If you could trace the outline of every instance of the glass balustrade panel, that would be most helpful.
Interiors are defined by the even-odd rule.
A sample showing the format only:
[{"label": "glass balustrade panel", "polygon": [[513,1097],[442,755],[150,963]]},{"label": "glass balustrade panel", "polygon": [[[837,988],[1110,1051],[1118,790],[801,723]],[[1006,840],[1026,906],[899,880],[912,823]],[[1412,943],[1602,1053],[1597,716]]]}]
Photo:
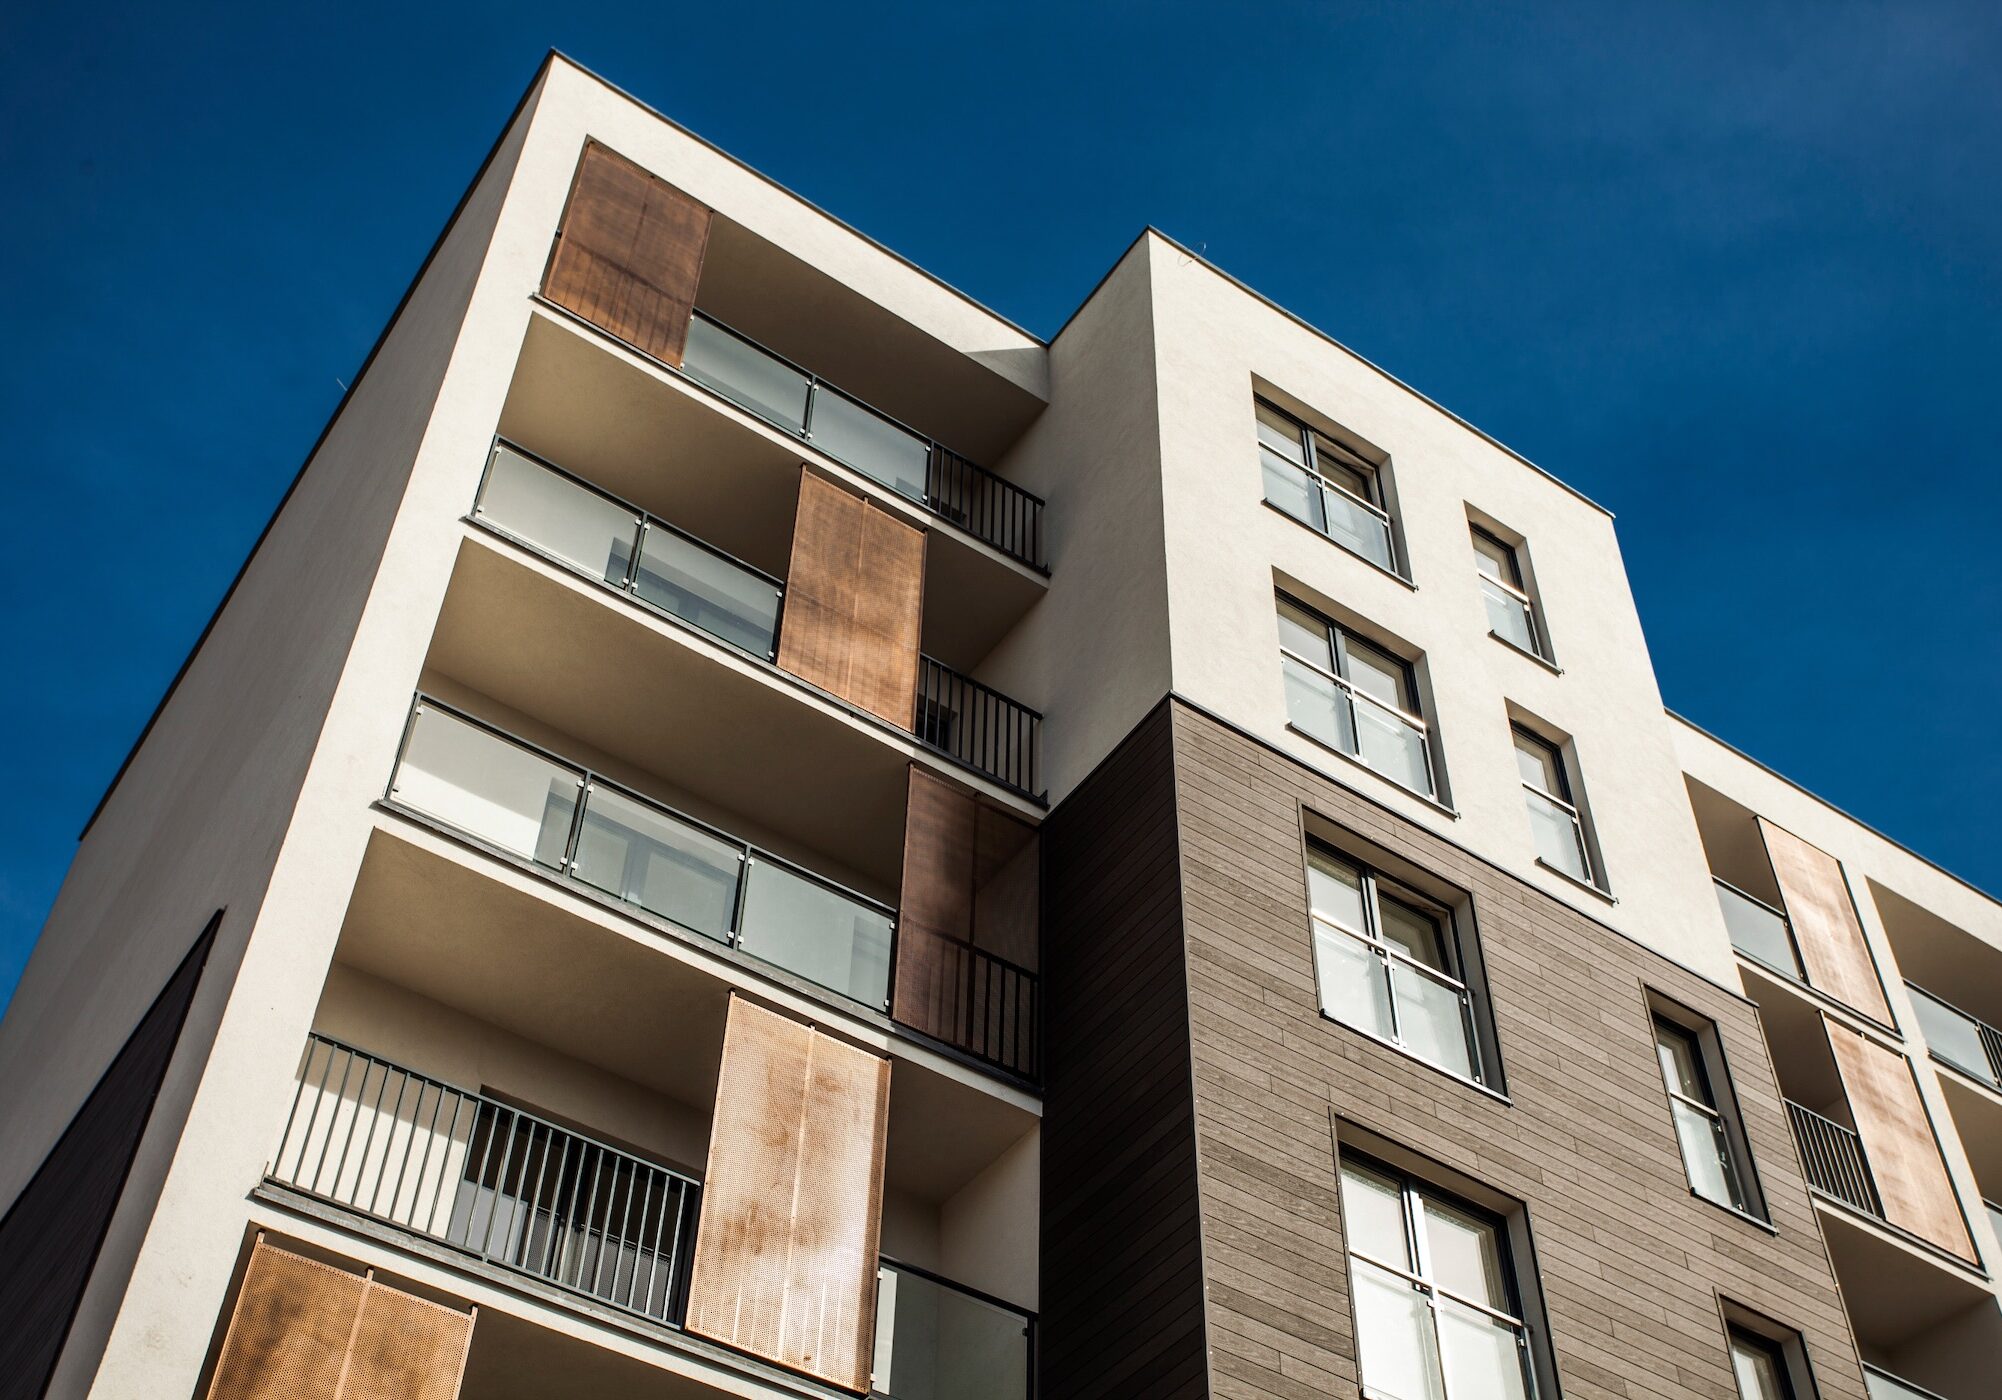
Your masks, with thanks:
[{"label": "glass balustrade panel", "polygon": [[889,914],[762,857],[750,866],[739,945],[743,950],[865,1004],[880,1007],[887,1001],[892,922]]},{"label": "glass balustrade panel", "polygon": [[584,883],[698,933],[727,942],[734,916],[742,850],[680,819],[601,785],[589,792],[572,869],[573,876]]},{"label": "glass balustrade panel", "polygon": [[433,705],[423,705],[415,715],[392,789],[393,800],[505,851],[553,869],[561,869],[582,775]]},{"label": "glass balustrade panel", "polygon": [[639,567],[634,580],[634,591],[640,598],[734,645],[766,658],[774,655],[781,593],[769,580],[665,528],[650,524],[644,535]]},{"label": "glass balustrade panel", "polygon": [[841,462],[912,499],[922,501],[925,496],[930,450],[929,443],[823,385],[816,389],[812,402],[810,436],[815,446]]},{"label": "glass balustrade panel", "polygon": [[761,417],[800,435],[806,431],[809,378],[767,352],[697,316],[690,321],[682,365],[683,372]]},{"label": "glass balustrade panel", "polygon": [[1590,868],[1585,853],[1581,826],[1575,814],[1546,795],[1525,787],[1524,792],[1537,854],[1543,861],[1582,882],[1590,883]]},{"label": "glass balustrade panel", "polygon": [[1021,1314],[924,1277],[886,1264],[879,1272],[873,1392],[899,1400],[1027,1400],[1030,1382],[1027,1319]]},{"label": "glass balustrade panel", "polygon": [[622,586],[626,580],[640,523],[636,513],[503,445],[495,448],[476,512],[480,519],[545,553],[597,578]]}]

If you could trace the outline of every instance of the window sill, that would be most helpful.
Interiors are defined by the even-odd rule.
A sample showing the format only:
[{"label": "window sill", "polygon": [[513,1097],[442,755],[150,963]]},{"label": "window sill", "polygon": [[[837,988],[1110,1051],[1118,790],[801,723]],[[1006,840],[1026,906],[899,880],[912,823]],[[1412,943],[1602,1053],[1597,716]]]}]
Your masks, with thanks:
[{"label": "window sill", "polygon": [[1488,635],[1512,651],[1543,667],[1555,675],[1564,675],[1563,669],[1550,659],[1521,645],[1491,628]]},{"label": "window sill", "polygon": [[1407,1048],[1376,1034],[1336,1018],[1324,1009],[1317,1011],[1321,1020],[1388,1050],[1453,1082],[1494,1100],[1503,1105],[1513,1107],[1512,1100],[1503,1092],[1479,1081],[1468,1078],[1416,1054]]},{"label": "window sill", "polygon": [[1326,743],[1289,721],[1284,728],[1300,736],[1320,750],[1340,758],[1350,765],[1370,774],[1399,793],[1421,802],[1453,820],[1458,820],[1461,814],[1436,798],[1406,787],[1357,757]]},{"label": "window sill", "polygon": [[1711,1207],[1776,1237],[1779,1233],[1778,1229],[1767,1219],[1723,1202],[1715,1201],[1691,1187],[1690,1192],[1691,1197]]},{"label": "window sill", "polygon": [[1263,497],[1260,502],[1267,508],[1286,520],[1354,558],[1413,592],[1418,591],[1418,585],[1409,577],[1351,548],[1327,533],[1302,520]]},{"label": "window sill", "polygon": [[1581,890],[1594,896],[1610,905],[1616,905],[1620,902],[1610,891],[1595,883],[1582,879],[1538,856],[1535,860],[1535,864]]}]

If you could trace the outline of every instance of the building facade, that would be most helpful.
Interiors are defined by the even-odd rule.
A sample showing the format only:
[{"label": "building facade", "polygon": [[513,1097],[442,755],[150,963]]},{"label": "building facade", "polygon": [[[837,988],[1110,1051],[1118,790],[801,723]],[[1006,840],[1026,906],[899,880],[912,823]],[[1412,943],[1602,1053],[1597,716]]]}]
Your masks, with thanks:
[{"label": "building facade", "polygon": [[1023,331],[556,55],[530,87],[89,827],[0,1032],[0,1290],[8,1300],[0,1394],[121,1397],[891,1396],[896,1400],[1365,1396],[1402,1400],[1990,1396],[2002,1329],[2002,906],[1664,710],[1608,513],[1159,233],[1144,232],[1050,341]]}]

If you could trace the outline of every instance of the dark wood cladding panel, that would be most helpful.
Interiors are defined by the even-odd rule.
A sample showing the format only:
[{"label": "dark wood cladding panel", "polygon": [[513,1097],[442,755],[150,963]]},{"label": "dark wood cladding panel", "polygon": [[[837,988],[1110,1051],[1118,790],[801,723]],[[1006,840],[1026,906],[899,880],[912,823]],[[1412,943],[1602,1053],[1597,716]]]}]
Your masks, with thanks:
[{"label": "dark wood cladding panel", "polygon": [[652,356],[677,366],[681,363],[711,219],[712,211],[602,144],[590,140],[584,149],[542,290],[549,299]]},{"label": "dark wood cladding panel", "polygon": [[777,661],[783,669],[902,728],[912,727],[916,693],[926,533],[903,523],[870,502],[802,469]]},{"label": "dark wood cladding panel", "polygon": [[1206,1396],[1200,1223],[1198,1217],[1188,995],[1184,965],[1170,732],[1165,706],[1136,729],[1040,828],[1043,846],[1047,1064],[1043,1123],[1042,1306],[1038,1340],[1042,1400],[1180,1399]]},{"label": "dark wood cladding panel", "polygon": [[[1178,702],[1173,705],[1175,778],[1212,1394],[1236,1397],[1354,1396],[1358,1382],[1331,1120],[1339,1116],[1526,1204],[1564,1396],[1729,1400],[1736,1397],[1717,1308],[1718,1293],[1803,1330],[1823,1400],[1861,1400],[1863,1382],[1755,1012],[1747,1003],[1268,747]],[[1511,1102],[1507,1104],[1319,1016],[1302,867],[1302,808],[1468,893],[1477,919]],[[1655,1061],[1644,985],[1716,1020],[1777,1237],[1691,1195]],[[1052,953],[1097,931],[1083,923],[1051,944]],[[1100,839],[1117,840],[1116,822],[1100,821]]]},{"label": "dark wood cladding panel", "polygon": [[0,1396],[40,1396],[51,1378],[73,1317],[83,1296],[170,1063],[221,918],[220,910],[177,968],[0,1224],[0,1319]]},{"label": "dark wood cladding panel", "polygon": [[1031,979],[1039,963],[1038,849],[1035,828],[915,765],[910,766],[892,1014],[902,1023],[1027,1075],[1037,1072],[1036,982]]},{"label": "dark wood cladding panel", "polygon": [[1844,1004],[1887,1026],[1893,1019],[1840,863],[1835,857],[1760,817],[1758,826],[1810,984]]},{"label": "dark wood cladding panel", "polygon": [[1953,1187],[1907,1057],[1823,1016],[1825,1031],[1887,1221],[1971,1263],[1978,1263]]}]

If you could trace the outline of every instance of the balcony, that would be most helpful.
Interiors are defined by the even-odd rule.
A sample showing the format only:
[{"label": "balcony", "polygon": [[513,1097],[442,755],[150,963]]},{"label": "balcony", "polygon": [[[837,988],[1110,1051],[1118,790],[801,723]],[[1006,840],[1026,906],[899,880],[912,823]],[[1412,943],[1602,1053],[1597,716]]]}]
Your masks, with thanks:
[{"label": "balcony", "polygon": [[1732,946],[1742,955],[1796,982],[1805,983],[1804,971],[1786,915],[1781,910],[1720,879],[1714,879],[1720,906]]},{"label": "balcony", "polygon": [[[447,1258],[527,1278],[583,1303],[677,1330],[683,1325],[702,1187],[696,1179],[485,1094],[472,1092],[317,1033],[308,1038],[290,1111],[266,1174],[266,1187],[445,1249]],[[1028,1400],[1033,1370],[1034,1314],[910,1264],[883,1257],[879,1265],[872,1393],[894,1400]],[[475,1327],[474,1348],[494,1345],[496,1324],[533,1364],[562,1340],[547,1335],[525,1342],[526,1319],[504,1315]],[[507,1389],[490,1357],[469,1366],[467,1395]]]},{"label": "balcony", "polygon": [[2002,1032],[1913,983],[1907,983],[1922,1036],[1933,1058],[2002,1093]]},{"label": "balcony", "polygon": [[1863,1369],[1869,1400],[1945,1400],[1944,1396],[1898,1377],[1880,1368],[1866,1364]]},{"label": "balcony", "polygon": [[[776,664],[786,591],[784,581],[504,440],[495,441],[472,513],[474,522],[617,593],[627,601],[706,633],[771,666]],[[1042,716],[930,655],[922,655],[909,730],[928,749],[1025,797],[1038,797]]]},{"label": "balcony", "polygon": [[850,395],[699,310],[691,316],[681,373],[754,415],[917,504],[930,513],[1034,569],[1046,569],[1042,522],[1044,501]]},{"label": "balcony", "polygon": [[421,694],[413,707],[387,797],[388,803],[660,920],[794,973],[814,984],[879,1011],[888,1011],[896,911],[606,779]]},{"label": "balcony", "polygon": [[1785,1103],[1810,1187],[1882,1221],[1884,1216],[1880,1198],[1860,1139],[1854,1130],[1788,1099]]}]

